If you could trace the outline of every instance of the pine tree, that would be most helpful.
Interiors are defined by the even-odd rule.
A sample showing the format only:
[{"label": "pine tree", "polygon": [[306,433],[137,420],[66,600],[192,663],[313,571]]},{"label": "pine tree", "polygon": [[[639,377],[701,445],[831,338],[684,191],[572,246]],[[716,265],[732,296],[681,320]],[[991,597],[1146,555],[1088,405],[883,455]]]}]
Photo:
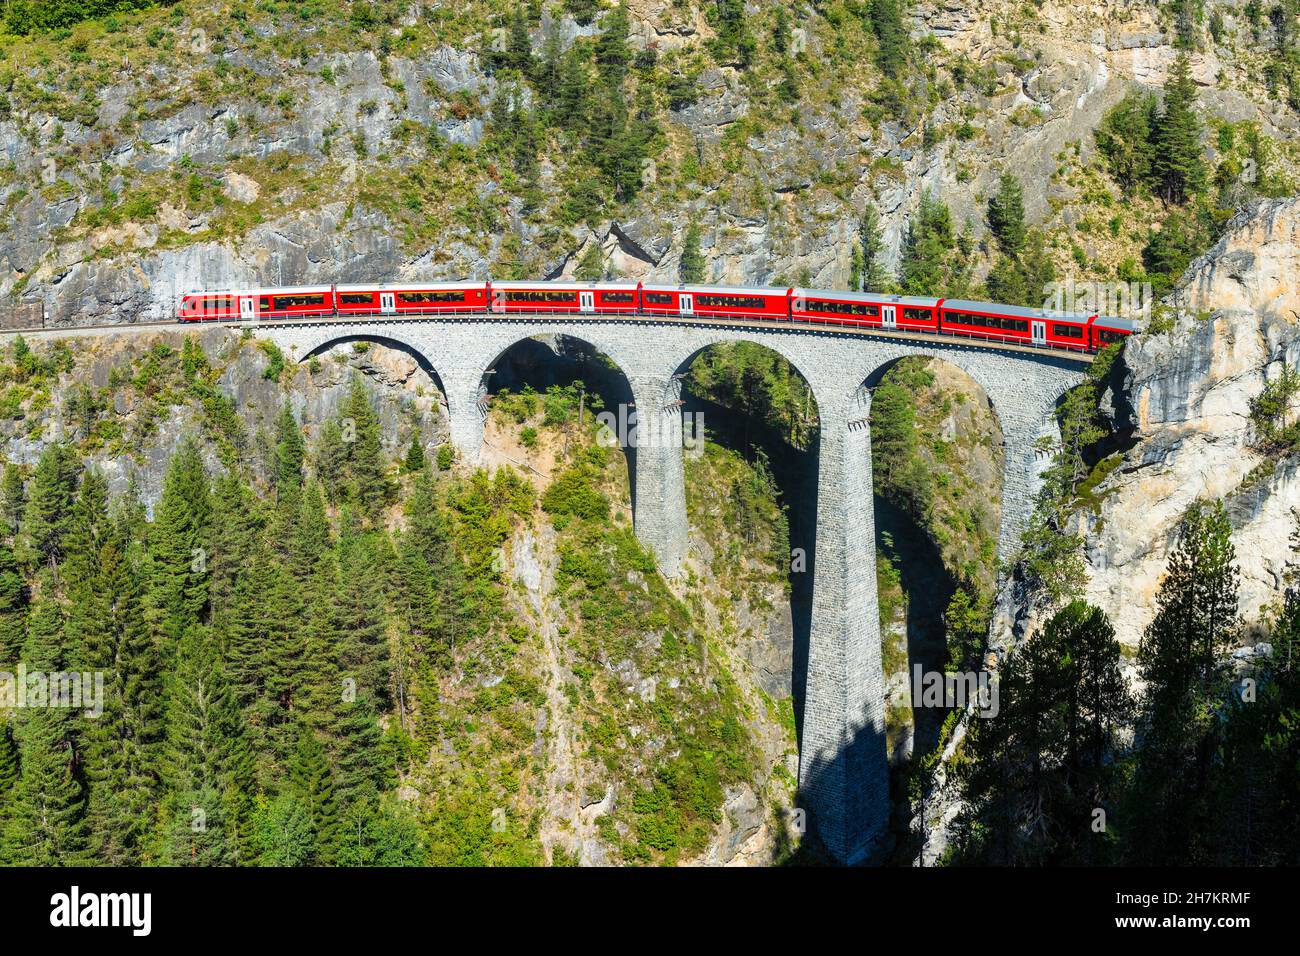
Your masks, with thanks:
[{"label": "pine tree", "polygon": [[354,376],[342,410],[344,427],[341,432],[344,446],[347,499],[357,505],[367,516],[375,517],[388,501],[392,491],[383,458],[378,417],[372,406],[367,390],[360,376]]},{"label": "pine tree", "polygon": [[[6,862],[13,865],[52,866],[85,864],[87,851],[86,792],[79,771],[80,761],[73,712],[66,706],[54,706],[52,699],[49,706],[32,706],[20,710],[15,732],[19,748],[21,774],[14,788],[4,838]],[[28,636],[22,654],[29,673],[40,671],[49,676],[66,669],[70,659],[65,644],[63,612],[53,594],[54,578],[48,572],[43,578],[29,617]],[[47,693],[55,693],[51,682]]]},{"label": "pine tree", "polygon": [[403,470],[408,473],[416,473],[424,471],[426,466],[426,460],[420,434],[417,432],[413,437],[403,463]]},{"label": "pine tree", "polygon": [[304,604],[302,624],[303,658],[302,688],[297,716],[298,721],[332,738],[338,702],[342,699],[347,688],[338,662],[341,640],[339,628],[337,594],[339,586],[338,567],[334,550],[327,538],[323,547],[305,576],[299,579],[303,582]]},{"label": "pine tree", "polygon": [[864,209],[858,232],[858,247],[860,251],[861,271],[861,284],[854,287],[854,291],[867,291],[884,292],[892,285],[883,263],[884,248],[879,215],[874,205],[869,202]]},{"label": "pine tree", "polygon": [[314,481],[308,483],[304,490],[302,507],[299,511],[297,523],[292,530],[289,550],[288,567],[303,588],[306,601],[311,599],[311,583],[318,567],[331,545],[331,533],[321,486]]},{"label": "pine tree", "polygon": [[3,477],[0,481],[0,518],[3,522],[4,535],[11,537],[16,534],[21,525],[26,503],[24,481],[20,468],[12,462],[5,462]]},{"label": "pine tree", "polygon": [[1151,182],[1154,159],[1153,137],[1157,122],[1157,101],[1154,94],[1131,92],[1107,113],[1094,134],[1099,150],[1106,161],[1112,176],[1127,196],[1132,196]]},{"label": "pine tree", "polygon": [[1141,721],[1142,744],[1131,797],[1129,847],[1134,862],[1184,863],[1198,861],[1211,826],[1207,825],[1208,774],[1218,740],[1219,720],[1217,712],[1227,690],[1226,659],[1238,630],[1237,601],[1238,571],[1228,518],[1221,502],[1193,505],[1185,518],[1157,598],[1158,612],[1143,635],[1137,660],[1147,691]]},{"label": "pine tree", "polygon": [[20,559],[29,565],[47,564],[61,559],[63,539],[71,520],[79,465],[73,452],[65,445],[57,443],[50,446],[42,453],[33,476],[29,500],[24,510]]},{"label": "pine tree", "polygon": [[19,776],[19,756],[17,743],[14,738],[12,723],[7,717],[0,724],[0,834],[2,834],[8,815],[8,810]]},{"label": "pine tree", "polygon": [[0,669],[6,664],[16,664],[25,638],[25,611],[27,604],[27,588],[14,553],[5,543],[0,543]]},{"label": "pine tree", "polygon": [[162,494],[150,532],[150,556],[152,564],[150,598],[169,643],[174,644],[185,629],[199,621],[208,601],[211,502],[207,478],[197,444],[187,439],[172,457],[164,482]]},{"label": "pine tree", "polygon": [[1052,865],[1113,862],[1113,840],[1105,833],[1092,832],[1094,810],[1107,807],[1114,797],[1116,765],[1112,758],[1118,730],[1129,713],[1130,699],[1120,668],[1120,648],[1104,612],[1076,600],[1052,616],[1044,626],[1014,652],[999,681],[999,711],[995,718],[973,720],[967,742],[971,758],[958,769],[965,804],[955,828],[956,859],[967,863]]},{"label": "pine tree", "polygon": [[305,452],[305,447],[298,424],[288,403],[282,405],[277,421],[276,465],[274,478],[277,490],[301,484]]},{"label": "pine tree", "polygon": [[717,37],[714,47],[716,54],[730,58],[732,63],[742,69],[746,69],[752,64],[756,51],[756,44],[750,31],[746,20],[744,0],[716,0]]},{"label": "pine tree", "polygon": [[314,457],[315,461],[315,473],[331,503],[337,503],[343,500],[347,483],[347,448],[343,440],[342,426],[338,420],[332,418],[324,423]]},{"label": "pine tree", "polygon": [[903,17],[904,10],[901,0],[870,0],[868,11],[871,27],[877,41],[876,66],[887,77],[900,77],[906,65],[909,36]]},{"label": "pine tree", "polygon": [[598,282],[603,278],[604,270],[604,261],[601,249],[598,245],[593,243],[580,260],[574,274],[575,279],[582,282]]},{"label": "pine tree", "polygon": [[389,665],[386,617],[380,585],[372,571],[376,563],[376,553],[371,540],[353,530],[346,529],[339,542],[340,587],[337,595],[342,634],[339,658],[343,669],[355,677],[361,693],[384,705],[389,700]]},{"label": "pine tree", "polygon": [[682,283],[692,284],[703,282],[705,278],[706,263],[701,251],[701,232],[698,222],[692,220],[687,231],[679,264],[679,278]]},{"label": "pine tree", "polygon": [[101,473],[92,468],[84,472],[64,541],[65,557],[60,569],[64,593],[69,602],[66,625],[68,646],[75,666],[96,669],[108,668],[112,663],[112,643],[115,638],[109,618],[109,597],[104,591],[100,577],[100,552],[112,530],[108,512],[107,482]]},{"label": "pine tree", "polygon": [[166,781],[168,793],[165,836],[165,860],[173,865],[222,865],[249,861],[248,819],[251,813],[252,762],[239,709],[222,669],[216,642],[204,627],[194,626],[186,629],[176,648],[169,675],[166,720]]},{"label": "pine tree", "polygon": [[325,750],[316,736],[310,729],[303,727],[300,732],[298,744],[290,770],[290,789],[295,798],[308,812],[314,850],[311,862],[317,865],[333,865],[336,860],[340,838],[340,822],[339,809],[335,798],[333,774]]},{"label": "pine tree", "polygon": [[208,583],[210,623],[217,633],[224,633],[225,623],[232,612],[236,584],[251,562],[252,556],[266,532],[263,513],[244,482],[235,473],[227,473],[217,477],[213,488],[210,532],[209,577]]},{"label": "pine tree", "polygon": [[789,49],[791,38],[789,18],[785,5],[777,5],[774,14],[772,37],[773,50],[777,53],[784,55]]},{"label": "pine tree", "polygon": [[253,730],[253,743],[260,749],[281,759],[287,756],[292,741],[286,737],[297,697],[304,684],[305,647],[302,629],[302,596],[293,577],[267,548],[257,549],[235,586],[231,614],[225,619],[222,637],[227,662],[226,673],[246,719]]},{"label": "pine tree", "polygon": [[1190,64],[1186,53],[1180,53],[1174,64],[1164,87],[1164,103],[1155,131],[1154,172],[1160,184],[1161,194],[1168,202],[1182,203],[1205,187],[1206,172],[1200,144],[1201,125],[1195,111],[1197,100],[1196,86],[1190,72]]},{"label": "pine tree", "polygon": [[904,243],[900,275],[900,282],[905,293],[920,295],[948,295],[953,274],[952,253],[956,245],[950,212],[947,206],[927,191],[922,193],[917,213],[910,221]]},{"label": "pine tree", "polygon": [[115,865],[144,863],[152,852],[148,845],[160,795],[160,779],[164,725],[164,686],[159,649],[147,623],[141,582],[130,566],[121,539],[115,529],[100,550],[96,579],[100,593],[104,595],[108,637],[100,658],[88,660],[88,666],[106,671],[105,713],[88,728],[86,736],[86,765],[90,788],[88,815],[91,847],[97,860]]},{"label": "pine tree", "polygon": [[531,39],[522,4],[516,3],[509,30],[506,61],[507,65],[527,75],[531,72],[532,62]]},{"label": "pine tree", "polygon": [[621,4],[608,12],[603,21],[603,30],[596,40],[595,51],[595,61],[606,82],[621,84],[626,75],[632,56],[627,40],[630,30],[630,25],[626,7]]},{"label": "pine tree", "polygon": [[252,851],[259,865],[265,867],[297,867],[311,864],[316,851],[309,810],[294,795],[285,793],[271,800],[259,796],[250,821]]},{"label": "pine tree", "polygon": [[1000,180],[998,193],[989,200],[987,212],[988,225],[1003,253],[1017,259],[1025,247],[1026,231],[1022,189],[1019,181],[1012,173],[1003,173]]}]

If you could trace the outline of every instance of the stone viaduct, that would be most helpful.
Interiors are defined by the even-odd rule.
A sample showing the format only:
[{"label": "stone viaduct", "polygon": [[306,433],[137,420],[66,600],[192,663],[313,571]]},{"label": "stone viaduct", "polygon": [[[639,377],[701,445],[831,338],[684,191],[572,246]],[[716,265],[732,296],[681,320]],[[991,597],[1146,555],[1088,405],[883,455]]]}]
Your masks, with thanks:
[{"label": "stone viaduct", "polygon": [[812,607],[799,765],[799,787],[812,831],[835,858],[850,864],[874,858],[890,819],[879,618],[877,602],[869,414],[872,384],[891,363],[907,355],[927,355],[959,367],[981,386],[993,405],[1003,433],[1004,465],[999,557],[1013,555],[1037,490],[1036,437],[1055,434],[1054,406],[1065,390],[1083,379],[1084,363],[1065,354],[973,346],[958,340],[852,333],[807,326],[759,327],[693,321],[509,315],[424,319],[341,321],[255,327],[299,362],[341,341],[364,340],[396,345],[420,356],[441,380],[447,402],[452,440],[463,460],[476,462],[483,436],[490,369],[511,346],[527,338],[560,334],[586,343],[612,360],[629,381],[640,428],[654,415],[663,440],[636,447],[634,529],[668,576],[677,574],[688,546],[678,377],[700,351],[720,342],[749,341],[768,347],[789,360],[811,386],[821,418]]}]

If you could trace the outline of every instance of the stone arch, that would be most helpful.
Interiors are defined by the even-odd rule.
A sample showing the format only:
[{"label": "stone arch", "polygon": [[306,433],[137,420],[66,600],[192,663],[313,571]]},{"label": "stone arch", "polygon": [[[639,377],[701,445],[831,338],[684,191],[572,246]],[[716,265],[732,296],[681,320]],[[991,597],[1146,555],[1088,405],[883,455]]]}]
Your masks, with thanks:
[{"label": "stone arch", "polygon": [[481,377],[485,379],[491,369],[512,351],[524,343],[535,342],[559,355],[554,344],[546,342],[546,338],[567,339],[580,343],[596,354],[606,357],[630,385],[633,377],[622,351],[601,336],[587,334],[588,329],[565,327],[549,328],[544,326],[535,330],[521,329],[500,342],[493,344],[483,360]]},{"label": "stone arch", "polygon": [[[707,337],[713,340],[693,343],[691,350],[674,358],[673,375],[666,385],[665,402],[678,402],[686,416],[698,415],[702,418],[688,418],[691,427],[685,429],[688,446],[695,449],[703,438],[701,426],[706,424],[710,437],[736,449],[749,458],[749,447],[763,450],[782,494],[790,520],[790,551],[785,569],[790,583],[790,646],[779,651],[791,657],[781,661],[782,670],[788,663],[790,683],[778,695],[793,697],[796,741],[803,736],[809,640],[816,558],[818,431],[812,430],[806,447],[792,454],[788,447],[788,436],[762,427],[753,428],[749,415],[715,405],[704,396],[688,394],[682,386],[691,367],[714,349],[735,345],[748,345],[785,361],[810,391],[812,420],[820,422],[821,396],[795,357],[774,346],[773,340],[741,334],[721,334]],[[770,686],[763,688],[777,698],[776,687]]]},{"label": "stone arch", "polygon": [[980,387],[997,421],[1003,453],[1003,470],[1000,494],[1002,505],[999,523],[997,553],[1000,560],[1009,560],[1016,552],[1022,530],[1026,527],[1047,461],[1034,449],[1037,438],[1057,435],[1055,409],[1065,391],[1084,378],[1078,358],[1041,354],[1028,354],[956,344],[937,344],[892,351],[881,360],[874,355],[860,381],[865,387],[873,388],[884,374],[904,356],[920,355],[958,368]]},{"label": "stone arch", "polygon": [[691,327],[693,334],[674,344],[675,348],[664,351],[662,360],[664,395],[665,401],[674,401],[678,396],[674,382],[703,352],[720,345],[747,343],[761,347],[778,355],[790,364],[811,389],[819,408],[829,396],[822,379],[811,366],[806,351],[798,347],[800,342],[796,331],[774,330],[759,334],[747,329],[720,327]]},{"label": "stone arch", "polygon": [[447,395],[447,389],[436,367],[421,347],[397,336],[366,331],[349,334],[335,335],[311,347],[301,355],[293,356],[301,364],[340,345],[357,342],[372,343],[395,349],[411,356],[434,383],[445,400]]},{"label": "stone arch", "polygon": [[340,344],[352,342],[371,342],[401,351],[411,356],[434,383],[446,401],[450,395],[444,371],[431,357],[437,353],[424,336],[408,333],[407,329],[395,324],[358,323],[311,326],[256,326],[256,333],[271,339],[290,351],[293,360],[301,364]]},{"label": "stone arch", "polygon": [[[586,348],[592,357],[602,357],[610,363],[616,379],[621,379],[621,385],[615,380],[612,397],[616,406],[626,406],[622,411],[617,407],[613,411],[616,416],[627,416],[636,404],[636,389],[625,365],[598,342],[601,337],[575,333],[586,329],[563,328],[529,332],[522,330],[520,334],[510,336],[507,344],[494,346],[491,355],[484,364],[477,387],[478,400],[482,407],[482,399],[496,391],[492,377],[498,366],[513,352],[530,343],[555,355],[557,359],[562,357],[558,347],[560,338],[577,343]],[[620,442],[626,462],[634,515],[637,503],[637,448]]]},{"label": "stone arch", "polygon": [[[995,564],[977,544],[998,542],[1002,521],[1001,493],[1005,474],[1005,434],[996,404],[983,386],[946,352],[916,352],[891,358],[873,369],[862,386],[871,390],[873,499],[879,552],[892,562],[906,611],[901,620],[901,632],[882,619],[882,660],[886,687],[911,686],[905,677],[918,665],[927,673],[947,671],[949,664],[949,635],[943,614],[958,590],[974,582],[982,594],[992,594]],[[914,510],[909,476],[893,470],[903,462],[883,457],[882,450],[875,442],[887,399],[897,399],[898,391],[880,391],[890,372],[909,359],[924,359],[926,371],[939,379],[940,387],[954,387],[971,395],[971,400],[953,403],[948,413],[955,429],[951,434],[917,428],[918,446],[914,452],[923,459],[935,457],[935,470],[943,470],[943,460],[925,447],[943,438],[956,443],[963,432],[974,440],[964,448],[949,445],[949,467],[961,497],[949,500],[952,514],[981,535],[968,546],[937,540],[930,527],[945,527],[960,538],[962,524],[943,521],[946,481],[929,486],[936,511],[928,521]],[[930,753],[939,742],[946,711],[922,707],[906,696],[885,703],[889,752],[917,757]],[[934,404],[917,405],[918,422],[939,417]],[[890,495],[889,473],[900,475],[903,496]],[[902,391],[912,397],[919,380],[905,380]],[[897,714],[910,711],[910,721],[898,719]],[[958,461],[975,468],[952,467]]]}]

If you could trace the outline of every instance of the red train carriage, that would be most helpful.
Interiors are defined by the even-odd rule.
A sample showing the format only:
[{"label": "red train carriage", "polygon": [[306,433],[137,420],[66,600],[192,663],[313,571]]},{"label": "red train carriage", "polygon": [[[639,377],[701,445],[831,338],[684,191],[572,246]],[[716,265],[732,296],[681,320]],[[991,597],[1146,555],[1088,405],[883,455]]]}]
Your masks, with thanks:
[{"label": "red train carriage", "polygon": [[333,315],[335,311],[333,286],[312,287],[293,287],[255,290],[252,294],[254,315],[249,315],[247,297],[241,295],[241,318],[278,319]]},{"label": "red train carriage", "polygon": [[425,283],[401,285],[341,285],[335,287],[337,313],[341,315],[359,314],[398,315],[455,312],[483,312],[487,307],[487,283]]},{"label": "red train carriage", "polygon": [[698,316],[771,320],[785,320],[789,318],[790,290],[717,286],[689,286],[643,285],[641,289],[641,310],[643,314]]},{"label": "red train carriage", "polygon": [[491,282],[488,291],[492,312],[562,312],[567,313],[636,312],[637,285],[548,282],[537,283],[521,282]]},{"label": "red train carriage", "polygon": [[1137,324],[1131,320],[1111,316],[1098,316],[1090,323],[1090,345],[1092,350],[1099,350],[1115,342],[1122,341],[1137,330]]},{"label": "red train carriage", "polygon": [[1002,341],[1020,344],[1046,346],[1082,351],[1089,349],[1088,326],[1092,316],[1076,313],[1058,313],[1037,309],[969,300],[947,299],[942,302],[941,326],[943,331],[979,339]]},{"label": "red train carriage", "polygon": [[255,301],[252,293],[235,291],[201,292],[196,291],[184,294],[181,299],[179,317],[181,321],[214,321],[241,318],[241,298],[247,301],[251,313]]},{"label": "red train carriage", "polygon": [[597,313],[616,314],[636,314],[640,307],[640,286],[610,284],[606,283],[594,288],[594,308]]},{"label": "red train carriage", "polygon": [[875,293],[858,293],[832,290],[795,289],[791,291],[791,316],[796,321],[800,321],[915,331],[934,331],[938,328],[937,309],[942,299],[906,296],[887,296]]}]

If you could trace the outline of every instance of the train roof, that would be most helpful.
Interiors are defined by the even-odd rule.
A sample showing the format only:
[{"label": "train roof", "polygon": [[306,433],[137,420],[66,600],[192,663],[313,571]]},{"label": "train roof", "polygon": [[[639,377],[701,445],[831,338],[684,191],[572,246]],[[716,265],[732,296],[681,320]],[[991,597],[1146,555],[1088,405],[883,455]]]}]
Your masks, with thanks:
[{"label": "train roof", "polygon": [[332,291],[333,287],[329,285],[323,286],[285,287],[261,288],[247,291],[242,294],[261,295],[282,295],[328,293]]},{"label": "train roof", "polygon": [[585,282],[561,282],[542,280],[533,282],[525,281],[492,281],[492,289],[521,290],[538,289],[572,291],[598,291],[602,290],[619,291],[634,291],[637,287],[636,283]]},{"label": "train roof", "polygon": [[660,291],[715,294],[743,294],[773,296],[771,295],[785,296],[789,288],[751,287],[683,284],[679,285],[659,284],[643,284],[642,289],[649,291]]},{"label": "train roof", "polygon": [[1092,317],[1093,313],[1071,313],[971,300],[947,299],[942,301],[944,310],[952,309],[957,311],[978,312],[1046,320],[1086,322]]},{"label": "train roof", "polygon": [[943,300],[933,297],[910,296],[868,292],[856,292],[840,290],[794,288],[793,293],[796,298],[820,298],[844,301],[856,301],[883,304],[926,307],[933,307]]},{"label": "train roof", "polygon": [[1095,326],[1118,331],[1122,331],[1131,334],[1137,331],[1138,327],[1136,322],[1132,320],[1114,316],[1106,316],[1102,315],[1097,317],[1094,323]]},{"label": "train roof", "polygon": [[487,284],[483,281],[466,280],[457,282],[437,282],[393,284],[364,284],[338,285],[334,288],[339,292],[360,292],[413,291],[455,289],[483,289]]}]

